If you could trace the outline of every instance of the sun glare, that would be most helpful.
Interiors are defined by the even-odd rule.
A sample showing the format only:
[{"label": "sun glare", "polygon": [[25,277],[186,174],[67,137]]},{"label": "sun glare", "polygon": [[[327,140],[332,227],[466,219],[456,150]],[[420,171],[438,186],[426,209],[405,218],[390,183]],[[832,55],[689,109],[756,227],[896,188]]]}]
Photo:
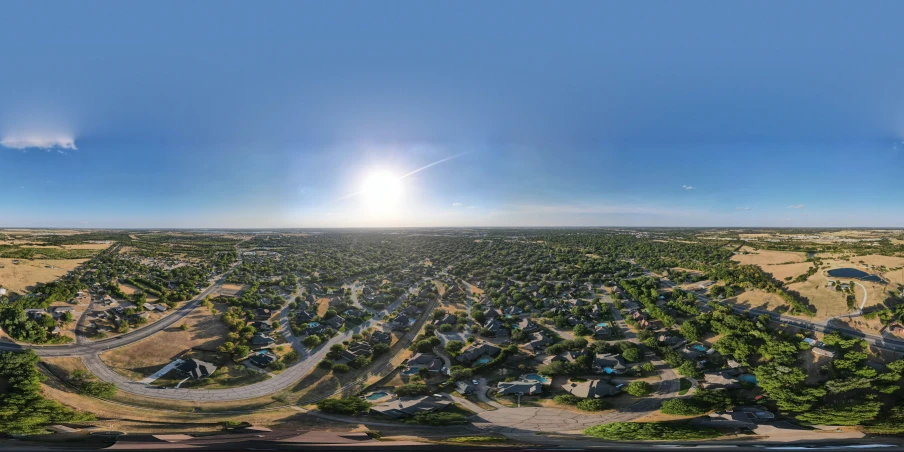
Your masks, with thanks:
[{"label": "sun glare", "polygon": [[364,179],[363,186],[361,191],[366,204],[369,208],[384,211],[393,209],[401,199],[402,193],[402,182],[398,177],[388,172],[381,171],[372,173]]}]

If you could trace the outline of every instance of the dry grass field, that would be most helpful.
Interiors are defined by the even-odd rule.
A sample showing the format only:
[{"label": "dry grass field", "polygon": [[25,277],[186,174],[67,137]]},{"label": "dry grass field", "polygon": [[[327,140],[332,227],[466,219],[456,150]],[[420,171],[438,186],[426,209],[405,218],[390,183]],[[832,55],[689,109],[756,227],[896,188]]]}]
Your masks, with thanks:
[{"label": "dry grass field", "polygon": [[229,297],[235,297],[248,288],[244,285],[232,284],[225,284],[218,290],[216,295],[221,295]]},{"label": "dry grass field", "polygon": [[[53,281],[63,276],[83,263],[88,259],[65,259],[61,260],[49,259],[25,260],[20,259],[0,258],[0,285],[12,291],[24,292],[38,283],[45,283]],[[13,264],[14,259],[19,264]]]},{"label": "dry grass field", "polygon": [[780,281],[784,281],[788,277],[794,278],[802,274],[805,274],[814,264],[807,262],[779,265],[769,265],[762,267],[764,271],[772,275],[773,278]]},{"label": "dry grass field", "polygon": [[804,262],[806,259],[806,254],[801,252],[773,251],[765,250],[754,251],[753,254],[735,254],[731,259],[743,264],[748,264],[757,265],[765,269],[766,266],[773,265]]},{"label": "dry grass field", "polygon": [[[213,315],[205,308],[199,307],[180,322],[148,338],[132,344],[103,353],[101,357],[106,364],[119,373],[132,379],[139,380],[152,374],[186,351],[194,347],[210,350],[214,350],[224,342],[228,329],[217,316]],[[189,328],[183,331],[180,326],[185,323]],[[219,310],[224,306],[219,306],[215,308]]]}]

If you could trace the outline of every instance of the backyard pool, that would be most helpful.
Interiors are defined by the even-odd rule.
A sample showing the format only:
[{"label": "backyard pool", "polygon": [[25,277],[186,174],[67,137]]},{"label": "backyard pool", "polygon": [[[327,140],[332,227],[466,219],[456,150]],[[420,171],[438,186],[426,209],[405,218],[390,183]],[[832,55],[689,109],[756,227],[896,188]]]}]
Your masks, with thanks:
[{"label": "backyard pool", "polygon": [[756,385],[757,385],[758,382],[756,376],[752,374],[743,374],[739,376],[739,380]]},{"label": "backyard pool", "polygon": [[418,368],[409,368],[402,371],[401,374],[406,375],[410,375],[417,374],[418,372]]},{"label": "backyard pool", "polygon": [[596,325],[599,327],[608,327],[609,325],[609,323],[607,322],[601,322]]},{"label": "backyard pool", "polygon": [[389,394],[386,392],[373,392],[365,397],[365,399],[370,400],[377,400],[387,396]]},{"label": "backyard pool", "polygon": [[482,357],[475,362],[476,365],[486,364],[490,362],[491,362],[491,358],[487,357]]},{"label": "backyard pool", "polygon": [[320,325],[320,323],[315,321],[313,322],[311,322],[307,325],[310,327],[316,327]]},{"label": "backyard pool", "polygon": [[618,373],[618,371],[609,367],[604,367],[604,369],[603,369],[606,374],[614,374]]},{"label": "backyard pool", "polygon": [[691,348],[698,351],[702,352],[706,352],[707,350],[707,348],[699,344],[696,344],[691,347]]},{"label": "backyard pool", "polygon": [[540,375],[536,374],[528,374],[521,377],[525,380],[529,380],[538,381],[544,384],[548,384],[549,383],[549,379]]}]

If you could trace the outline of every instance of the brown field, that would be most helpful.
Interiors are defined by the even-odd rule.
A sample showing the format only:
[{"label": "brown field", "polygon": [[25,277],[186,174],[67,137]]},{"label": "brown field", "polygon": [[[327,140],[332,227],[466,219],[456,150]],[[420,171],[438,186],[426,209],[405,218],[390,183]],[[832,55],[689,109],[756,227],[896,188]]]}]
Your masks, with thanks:
[{"label": "brown field", "polygon": [[[823,319],[847,313],[848,309],[845,296],[840,293],[826,287],[828,279],[820,273],[817,273],[804,282],[791,284],[787,286],[789,289],[797,292],[808,300],[810,305],[816,309],[816,319]],[[862,291],[858,288],[856,291],[858,305],[862,299]],[[868,301],[867,306],[871,305]]]},{"label": "brown field", "polygon": [[317,316],[323,317],[329,308],[329,304],[330,298],[321,298],[316,300],[317,308]]},{"label": "brown field", "polygon": [[247,289],[247,286],[243,285],[235,284],[225,284],[219,288],[214,296],[223,295],[223,296],[232,297],[238,296],[240,293]]},{"label": "brown field", "polygon": [[747,234],[739,234],[740,239],[741,238],[767,238],[772,237],[772,234],[768,233],[749,233]]},{"label": "brown field", "polygon": [[743,264],[748,264],[757,265],[763,267],[770,265],[804,262],[806,259],[806,253],[779,251],[760,250],[755,252],[757,254],[735,255],[731,259]]},{"label": "brown field", "polygon": [[864,256],[855,256],[850,258],[849,261],[857,264],[861,261],[870,266],[876,266],[874,267],[884,266],[890,268],[904,267],[904,258],[898,257],[879,255],[866,255]]},{"label": "brown field", "polygon": [[784,281],[786,277],[791,277],[792,279],[807,272],[814,264],[807,262],[781,265],[768,265],[761,268],[766,272],[772,275],[773,278],[780,281]]},{"label": "brown field", "polygon": [[140,289],[134,286],[128,284],[120,283],[119,286],[122,291],[127,295],[132,295],[140,290]]},{"label": "brown field", "polygon": [[[106,352],[100,355],[105,363],[119,373],[135,380],[139,380],[150,375],[183,353],[194,347],[213,350],[224,342],[228,329],[217,316],[212,315],[206,308],[199,307],[180,322],[148,338],[132,344]],[[185,332],[179,328],[183,323],[189,326]],[[218,310],[224,307],[219,305]]]},{"label": "brown field", "polygon": [[[69,259],[59,260],[51,259],[29,260],[0,258],[0,281],[0,285],[12,291],[24,292],[38,283],[44,283],[53,281],[63,276],[83,263],[88,259]],[[13,264],[12,260],[18,260],[19,264]]]}]

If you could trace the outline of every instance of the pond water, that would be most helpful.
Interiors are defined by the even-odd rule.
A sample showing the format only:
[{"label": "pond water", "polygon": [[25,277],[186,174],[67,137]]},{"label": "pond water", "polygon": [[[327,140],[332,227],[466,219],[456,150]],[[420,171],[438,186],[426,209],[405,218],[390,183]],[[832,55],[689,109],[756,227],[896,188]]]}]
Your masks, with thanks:
[{"label": "pond water", "polygon": [[882,279],[876,275],[870,274],[855,268],[839,268],[830,270],[827,272],[829,276],[840,278],[852,278],[865,281],[882,282]]},{"label": "pond water", "polygon": [[365,399],[370,400],[377,400],[382,398],[388,395],[388,393],[386,392],[375,392],[366,396]]}]

